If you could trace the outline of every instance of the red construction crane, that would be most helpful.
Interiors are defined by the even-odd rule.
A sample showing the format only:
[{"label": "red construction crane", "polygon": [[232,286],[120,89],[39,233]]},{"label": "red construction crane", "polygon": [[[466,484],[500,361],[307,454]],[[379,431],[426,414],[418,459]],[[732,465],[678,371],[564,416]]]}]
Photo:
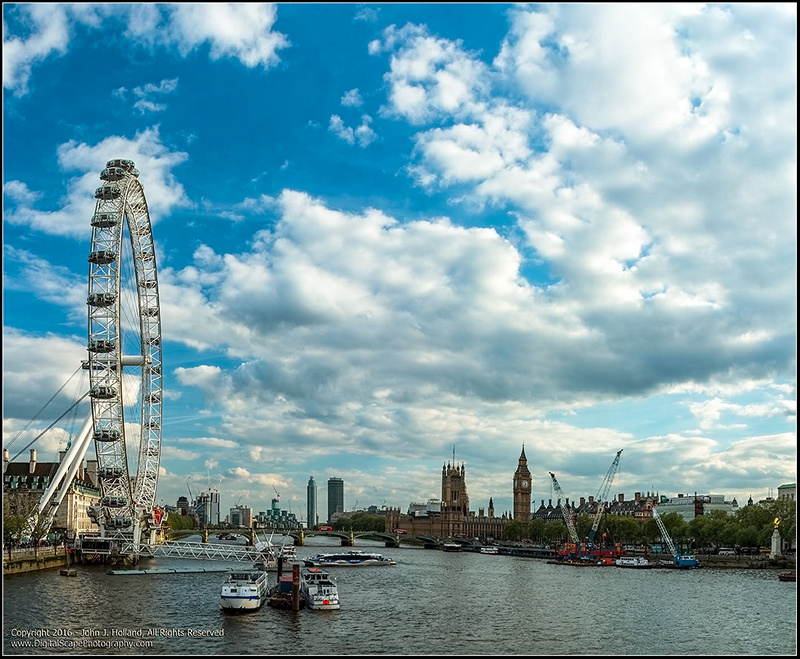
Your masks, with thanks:
[{"label": "red construction crane", "polygon": [[603,513],[605,509],[609,490],[619,465],[620,458],[623,448],[617,452],[616,456],[609,469],[602,484],[597,496],[596,502],[598,506],[595,515],[594,522],[587,539],[587,544],[592,545],[597,530]]},{"label": "red construction crane", "polygon": [[567,529],[570,540],[576,547],[576,551],[578,551],[580,547],[580,543],[576,528],[564,495],[554,473],[549,471],[551,477],[553,486],[559,498],[559,504]]}]

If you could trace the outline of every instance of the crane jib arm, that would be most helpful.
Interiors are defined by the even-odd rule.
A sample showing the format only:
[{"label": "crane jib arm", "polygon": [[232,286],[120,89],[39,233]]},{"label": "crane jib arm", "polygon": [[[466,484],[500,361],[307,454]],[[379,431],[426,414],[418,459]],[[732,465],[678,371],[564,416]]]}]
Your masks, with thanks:
[{"label": "crane jib arm", "polygon": [[655,507],[651,506],[652,513],[660,531],[662,538],[667,544],[672,555],[674,556],[678,553],[673,541]]},{"label": "crane jib arm", "polygon": [[579,548],[580,542],[575,525],[572,519],[571,514],[567,506],[566,499],[556,478],[554,472],[549,472],[551,477],[553,486],[559,498],[559,504],[569,535],[570,541]]},{"label": "crane jib arm", "polygon": [[618,468],[620,457],[623,449],[619,449],[607,473],[598,493],[597,502],[597,509],[592,527],[588,537],[588,542],[592,543],[600,522],[604,510],[606,505],[608,493],[610,487]]}]

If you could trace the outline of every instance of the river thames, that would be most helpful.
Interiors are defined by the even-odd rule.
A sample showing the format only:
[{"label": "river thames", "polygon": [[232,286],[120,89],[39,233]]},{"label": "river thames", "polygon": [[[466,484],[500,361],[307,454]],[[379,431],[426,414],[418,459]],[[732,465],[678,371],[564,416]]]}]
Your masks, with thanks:
[{"label": "river thames", "polygon": [[[547,564],[543,559],[435,551],[411,548],[385,548],[381,544],[358,541],[355,549],[379,552],[396,560],[396,566],[330,568],[338,583],[342,609],[335,611],[284,611],[267,607],[242,615],[223,614],[219,606],[222,572],[109,576],[107,566],[76,566],[77,577],[62,577],[57,569],[4,577],[4,654],[26,655],[478,655],[797,655],[796,584],[780,582],[775,570],[630,570],[611,567],[577,567]],[[148,559],[139,568],[197,568],[216,569],[237,564],[179,559]],[[300,558],[339,547],[313,539],[297,550]]]}]

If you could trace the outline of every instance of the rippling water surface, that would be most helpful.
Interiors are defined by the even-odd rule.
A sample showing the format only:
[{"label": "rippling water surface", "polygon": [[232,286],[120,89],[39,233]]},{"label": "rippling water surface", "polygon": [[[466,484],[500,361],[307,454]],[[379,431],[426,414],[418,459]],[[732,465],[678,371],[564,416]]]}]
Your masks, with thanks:
[{"label": "rippling water surface", "polygon": [[[356,549],[376,550],[398,561],[394,567],[331,568],[338,582],[342,605],[340,611],[285,611],[264,607],[255,613],[228,615],[219,609],[219,593],[224,574],[217,572],[126,576],[107,575],[107,566],[77,566],[78,577],[62,577],[57,570],[4,577],[4,653],[32,655],[65,654],[170,655],[174,654],[399,655],[495,655],[499,654],[584,655],[796,655],[796,584],[780,582],[773,570],[637,570],[549,565],[544,560],[468,553],[451,553],[402,547],[397,549],[359,542]],[[222,567],[227,564],[173,559],[153,559],[139,567]],[[40,634],[35,648],[11,647],[27,634]],[[297,548],[301,558],[330,548],[317,545]],[[147,649],[133,646],[141,639],[152,643]],[[223,634],[219,636],[193,636],[189,633]]]}]

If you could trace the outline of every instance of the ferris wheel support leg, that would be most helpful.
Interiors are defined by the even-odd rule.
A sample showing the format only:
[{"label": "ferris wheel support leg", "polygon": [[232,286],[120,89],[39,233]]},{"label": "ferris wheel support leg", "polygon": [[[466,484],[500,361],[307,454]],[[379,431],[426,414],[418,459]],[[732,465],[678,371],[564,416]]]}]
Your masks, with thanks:
[{"label": "ferris wheel support leg", "polygon": [[142,520],[138,517],[134,520],[133,531],[133,554],[134,558],[138,558],[139,552],[139,547],[141,542],[142,524]]},{"label": "ferris wheel support leg", "polygon": [[148,542],[151,546],[157,544],[158,533],[158,529],[152,526],[149,530],[149,535]]},{"label": "ferris wheel support leg", "polygon": [[47,508],[47,514],[52,518],[68,491],[79,468],[82,464],[90,443],[92,424],[91,415],[83,425],[76,441],[67,452],[56,472],[50,485],[43,494],[38,507],[38,513],[42,514]]}]

